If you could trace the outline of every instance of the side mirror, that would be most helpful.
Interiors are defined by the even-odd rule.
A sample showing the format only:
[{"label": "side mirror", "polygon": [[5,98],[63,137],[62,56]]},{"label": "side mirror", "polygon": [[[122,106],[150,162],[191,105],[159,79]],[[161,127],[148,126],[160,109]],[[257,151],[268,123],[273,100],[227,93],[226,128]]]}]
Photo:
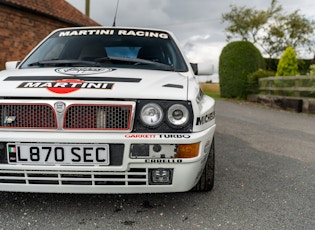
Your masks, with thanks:
[{"label": "side mirror", "polygon": [[212,75],[214,71],[214,66],[213,64],[205,63],[190,63],[192,68],[195,75]]},{"label": "side mirror", "polygon": [[21,61],[8,61],[10,62],[6,62],[5,65],[6,70],[12,70],[16,69],[20,62]]}]

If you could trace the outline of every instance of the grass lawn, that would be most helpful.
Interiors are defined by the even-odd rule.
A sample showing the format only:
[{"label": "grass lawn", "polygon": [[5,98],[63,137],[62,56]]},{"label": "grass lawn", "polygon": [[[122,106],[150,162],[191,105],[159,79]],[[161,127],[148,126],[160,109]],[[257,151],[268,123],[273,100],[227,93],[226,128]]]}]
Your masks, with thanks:
[{"label": "grass lawn", "polygon": [[201,83],[200,86],[204,93],[215,99],[221,98],[220,97],[220,87],[218,83]]}]

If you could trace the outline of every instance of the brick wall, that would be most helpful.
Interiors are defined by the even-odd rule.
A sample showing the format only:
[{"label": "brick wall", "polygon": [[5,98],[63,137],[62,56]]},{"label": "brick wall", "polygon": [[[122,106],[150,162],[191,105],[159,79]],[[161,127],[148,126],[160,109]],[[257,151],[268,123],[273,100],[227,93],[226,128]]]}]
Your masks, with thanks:
[{"label": "brick wall", "polygon": [[0,4],[0,70],[4,69],[5,63],[7,61],[14,61],[21,60],[44,38],[51,32],[55,29],[63,27],[74,26],[42,15],[20,10],[16,8]]}]

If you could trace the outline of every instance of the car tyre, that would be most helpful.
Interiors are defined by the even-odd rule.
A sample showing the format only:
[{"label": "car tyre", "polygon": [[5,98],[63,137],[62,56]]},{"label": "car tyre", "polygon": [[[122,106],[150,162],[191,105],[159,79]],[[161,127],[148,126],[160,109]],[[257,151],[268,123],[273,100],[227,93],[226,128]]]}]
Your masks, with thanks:
[{"label": "car tyre", "polygon": [[213,138],[210,149],[209,154],[207,160],[201,176],[198,182],[192,190],[192,191],[197,192],[207,192],[212,190],[214,186],[214,181],[215,161],[215,153],[214,138]]}]

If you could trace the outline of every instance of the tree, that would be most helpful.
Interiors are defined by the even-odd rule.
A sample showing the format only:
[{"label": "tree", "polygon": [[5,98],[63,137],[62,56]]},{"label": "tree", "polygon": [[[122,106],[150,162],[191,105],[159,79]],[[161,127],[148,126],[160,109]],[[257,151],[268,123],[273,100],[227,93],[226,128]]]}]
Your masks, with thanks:
[{"label": "tree", "polygon": [[230,41],[234,37],[238,37],[240,36],[242,40],[254,42],[254,45],[257,41],[258,32],[262,30],[264,25],[276,14],[282,10],[282,6],[277,6],[277,0],[272,0],[270,8],[265,11],[259,11],[255,9],[251,8],[240,7],[240,8],[234,5],[231,5],[231,11],[228,13],[222,14],[222,23],[229,22],[230,24],[225,30],[227,33],[227,40]]},{"label": "tree", "polygon": [[299,13],[299,10],[287,15],[282,13],[282,6],[277,5],[277,0],[271,0],[271,6],[266,11],[262,10],[256,10],[252,8],[239,7],[231,5],[231,12],[222,15],[222,22],[228,22],[230,25],[225,29],[227,33],[227,40],[229,41],[235,37],[240,37],[244,40],[250,41],[257,45],[271,58],[276,56],[283,52],[288,46],[290,46],[295,49],[307,47],[308,51],[312,49],[312,40],[314,39],[315,21],[309,20]]},{"label": "tree", "polygon": [[272,23],[265,27],[264,32],[265,30],[264,36],[262,36],[260,42],[262,47],[267,54],[271,57],[276,54],[282,53],[286,48],[290,46],[295,50],[297,50],[302,47],[307,47],[308,50],[311,51],[313,42],[312,41],[312,34],[314,37],[314,22],[310,21],[299,14],[299,10],[296,11],[288,15],[277,15]]},{"label": "tree", "polygon": [[281,57],[278,64],[276,76],[295,76],[299,74],[298,69],[298,61],[296,57],[296,54],[293,48],[291,47],[287,47],[285,51]]}]

